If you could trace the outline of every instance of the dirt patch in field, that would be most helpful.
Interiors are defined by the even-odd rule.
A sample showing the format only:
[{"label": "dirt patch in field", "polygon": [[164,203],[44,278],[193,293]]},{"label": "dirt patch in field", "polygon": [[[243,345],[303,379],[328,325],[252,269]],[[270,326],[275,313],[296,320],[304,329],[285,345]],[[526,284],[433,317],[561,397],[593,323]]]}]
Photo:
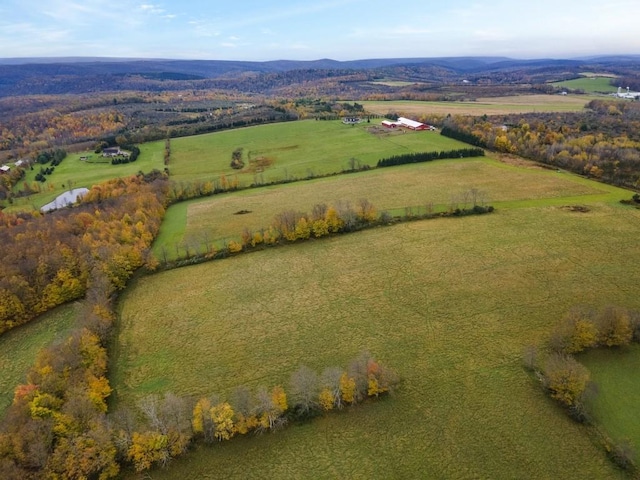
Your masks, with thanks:
[{"label": "dirt patch in field", "polygon": [[258,156],[249,160],[249,165],[242,170],[242,173],[258,173],[262,172],[271,166],[275,163],[275,159],[272,157],[262,156]]},{"label": "dirt patch in field", "polygon": [[389,128],[378,125],[375,125],[367,128],[368,133],[378,137],[384,137],[394,135],[402,134],[405,132],[399,128]]},{"label": "dirt patch in field", "polygon": [[588,207],[581,205],[570,205],[566,206],[563,206],[562,209],[567,211],[574,212],[583,213],[587,213],[591,211]]}]

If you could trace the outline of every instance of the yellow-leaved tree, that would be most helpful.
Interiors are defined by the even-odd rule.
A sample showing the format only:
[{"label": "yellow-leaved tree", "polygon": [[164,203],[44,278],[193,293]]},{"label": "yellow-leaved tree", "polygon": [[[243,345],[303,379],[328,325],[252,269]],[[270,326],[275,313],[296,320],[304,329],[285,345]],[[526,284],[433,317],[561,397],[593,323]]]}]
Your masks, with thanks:
[{"label": "yellow-leaved tree", "polygon": [[321,407],[324,411],[329,411],[333,409],[334,405],[334,398],[333,394],[329,388],[325,386],[320,392],[318,401]]},{"label": "yellow-leaved tree", "polygon": [[127,452],[127,457],[133,464],[136,471],[139,472],[149,469],[154,464],[165,466],[171,457],[169,453],[169,440],[167,436],[158,432],[151,431],[142,433],[134,432],[131,439],[131,444]]},{"label": "yellow-leaved tree", "polygon": [[346,403],[352,403],[355,401],[356,389],[356,384],[355,379],[351,378],[344,372],[340,378],[340,389],[342,400]]},{"label": "yellow-leaved tree", "polygon": [[590,375],[588,370],[571,356],[555,353],[548,357],[544,365],[544,383],[547,389],[550,391],[551,397],[557,400],[564,405],[570,407],[578,404],[581,400],[582,395],[585,391],[590,380]]},{"label": "yellow-leaved tree", "polygon": [[229,403],[223,402],[210,408],[209,412],[214,428],[214,437],[220,441],[231,439],[235,433],[234,423],[233,420],[234,414],[233,409]]}]

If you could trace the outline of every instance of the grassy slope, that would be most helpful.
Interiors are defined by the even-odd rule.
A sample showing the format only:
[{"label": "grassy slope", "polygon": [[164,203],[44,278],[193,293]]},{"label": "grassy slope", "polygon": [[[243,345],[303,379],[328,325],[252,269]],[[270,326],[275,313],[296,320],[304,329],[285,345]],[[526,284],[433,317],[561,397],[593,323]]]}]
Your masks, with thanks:
[{"label": "grassy slope", "polygon": [[[69,181],[73,188],[88,187],[115,177],[123,177],[133,175],[140,171],[148,172],[155,168],[160,170],[164,168],[163,162],[164,144],[159,142],[141,145],[141,154],[135,162],[121,165],[112,165],[108,163],[88,163],[80,160],[81,156],[91,155],[94,160],[100,156],[92,152],[70,153],[47,179],[45,183],[40,184],[42,192],[27,197],[15,199],[14,206],[9,208],[31,208],[37,210],[43,205],[51,201],[61,193],[69,189]],[[35,178],[40,169],[40,164],[35,164],[33,170],[28,170],[24,180],[17,185],[19,189],[23,189],[23,182],[36,183]]]},{"label": "grassy slope", "polygon": [[295,122],[265,125],[172,140],[171,145],[172,154],[169,166],[173,180],[213,179],[222,174],[229,176],[236,175],[241,183],[247,185],[255,181],[254,173],[239,173],[229,166],[232,152],[238,148],[244,148],[244,159],[266,156],[274,159],[274,164],[266,170],[261,178],[266,182],[294,177],[307,177],[309,173],[322,174],[337,172],[348,168],[349,159],[354,156],[364,164],[375,164],[378,159],[395,155],[420,151],[448,150],[469,147],[467,145],[431,132],[410,132],[376,136],[366,132],[368,128],[381,122],[375,121],[354,126],[347,126],[338,121],[322,121],[306,120]]},{"label": "grassy slope", "polygon": [[[405,207],[425,208],[428,203],[433,203],[436,208],[446,209],[464,191],[475,188],[483,193],[484,202],[512,206],[520,202],[530,203],[555,199],[566,201],[565,197],[572,196],[574,202],[586,201],[589,195],[617,195],[619,199],[628,197],[627,192],[590,182],[585,182],[575,176],[537,168],[519,168],[488,158],[481,159],[447,160],[415,165],[409,165],[279,186],[269,187],[200,199],[174,205],[169,209],[154,248],[155,254],[162,258],[162,249],[170,257],[176,254],[176,248],[184,242],[203,249],[202,240],[206,235],[209,240],[237,239],[245,227],[254,230],[267,227],[278,213],[290,209],[309,213],[313,205],[319,203],[335,204],[340,201],[355,203],[365,197],[381,210],[403,213]],[[250,214],[234,215],[241,210],[249,210]]]},{"label": "grassy slope", "polygon": [[0,337],[0,417],[4,414],[5,409],[12,403],[15,387],[25,381],[25,376],[30,367],[33,366],[37,353],[43,348],[56,340],[62,339],[72,329],[78,310],[78,303],[60,307],[27,324],[7,332]]},{"label": "grassy slope", "polygon": [[[122,402],[130,402],[144,394],[168,390],[187,395],[226,394],[234,386],[282,383],[300,363],[316,368],[343,363],[365,348],[400,372],[405,382],[397,397],[278,434],[234,443],[189,457],[167,472],[155,472],[154,478],[262,477],[267,471],[272,477],[378,477],[515,478],[526,472],[540,478],[609,478],[615,475],[601,451],[544,396],[519,365],[523,346],[545,339],[553,324],[574,304],[602,305],[612,303],[637,308],[640,304],[633,287],[640,279],[640,253],[636,246],[640,211],[596,202],[589,213],[577,213],[553,206],[502,210],[488,216],[419,222],[243,256],[143,278],[125,295],[114,382]],[[625,270],[625,282],[620,282],[620,270]]]},{"label": "grassy slope", "polygon": [[637,410],[640,403],[640,346],[635,345],[624,349],[602,349],[594,350],[580,356],[580,360],[588,367],[592,375],[592,379],[599,385],[599,393],[594,404],[594,411],[597,421],[602,424],[611,437],[617,441],[625,438],[630,440],[636,447],[636,453],[640,443],[640,417]]}]

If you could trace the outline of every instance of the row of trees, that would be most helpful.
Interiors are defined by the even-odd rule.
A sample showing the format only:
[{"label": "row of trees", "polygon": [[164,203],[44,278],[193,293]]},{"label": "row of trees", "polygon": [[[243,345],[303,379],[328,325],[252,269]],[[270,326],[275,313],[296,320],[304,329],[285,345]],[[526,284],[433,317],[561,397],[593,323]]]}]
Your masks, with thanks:
[{"label": "row of trees", "polygon": [[[592,423],[590,405],[597,392],[597,387],[591,379],[590,371],[573,356],[590,348],[617,348],[626,346],[634,342],[640,342],[640,312],[616,306],[607,306],[599,312],[587,307],[574,307],[563,319],[552,334],[549,342],[550,352],[541,356],[535,346],[528,347],[524,355],[525,366],[535,373],[541,384],[552,398],[565,408],[572,418],[582,423]],[[636,470],[634,453],[626,443],[617,443],[606,437],[603,442],[612,459],[620,466],[629,470]]]},{"label": "row of trees", "polygon": [[[191,444],[198,442],[212,443],[230,440],[236,436],[277,430],[292,422],[304,421],[331,411],[355,405],[365,400],[387,394],[399,384],[398,376],[367,353],[362,353],[344,369],[333,367],[325,369],[321,375],[309,368],[304,366],[292,373],[287,388],[278,385],[270,389],[262,387],[254,391],[245,386],[238,386],[226,400],[218,396],[202,397],[195,402],[169,394],[144,398],[138,406],[139,415],[134,411],[122,410],[117,413],[115,427],[117,439],[116,445],[122,458],[140,472],[156,466],[166,466],[171,459],[184,453]],[[143,422],[136,424],[134,418],[143,417]]]},{"label": "row of trees", "polygon": [[406,164],[419,163],[442,159],[480,157],[485,155],[483,148],[466,148],[447,151],[433,152],[423,152],[400,155],[378,160],[377,167],[383,167],[396,166]]},{"label": "row of trees", "polygon": [[276,215],[269,226],[255,230],[245,228],[241,233],[239,240],[230,240],[221,247],[215,245],[215,239],[205,232],[176,246],[176,260],[170,260],[170,255],[166,248],[162,247],[158,261],[148,262],[147,267],[154,269],[159,267],[166,269],[228,257],[230,255],[285,243],[315,239],[330,235],[342,234],[377,226],[389,225],[400,222],[441,217],[456,217],[489,213],[495,211],[492,206],[484,204],[486,200],[484,192],[474,188],[453,196],[451,203],[446,211],[435,211],[433,204],[405,208],[403,214],[394,216],[385,211],[380,212],[368,199],[361,199],[357,202],[340,201],[333,205],[321,204],[314,205],[310,213],[291,210],[283,211]]},{"label": "row of trees", "polygon": [[276,430],[293,421],[303,421],[333,410],[353,406],[369,398],[377,398],[392,391],[399,383],[398,376],[367,353],[361,354],[344,369],[334,367],[325,369],[320,376],[309,367],[301,367],[291,375],[288,387],[259,388],[253,392],[246,386],[238,386],[227,400],[217,396],[205,397],[195,401],[168,393],[162,396],[153,395],[143,399],[134,410],[122,406],[115,414],[107,415],[107,399],[112,392],[106,377],[107,353],[104,344],[107,337],[93,333],[92,328],[97,323],[111,325],[114,317],[107,305],[97,301],[85,319],[85,325],[71,335],[66,342],[41,352],[28,377],[28,383],[17,387],[12,405],[0,431],[0,478],[114,478],[124,466],[130,465],[139,472],[158,466],[166,466],[171,459],[183,454],[195,443],[227,441],[235,436]]}]

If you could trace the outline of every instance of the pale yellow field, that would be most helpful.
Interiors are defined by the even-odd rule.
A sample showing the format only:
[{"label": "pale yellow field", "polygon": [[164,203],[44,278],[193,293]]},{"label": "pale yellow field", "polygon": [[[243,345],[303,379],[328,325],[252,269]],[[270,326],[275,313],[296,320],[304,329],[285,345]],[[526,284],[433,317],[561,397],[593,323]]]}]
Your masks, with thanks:
[{"label": "pale yellow field", "polygon": [[541,112],[558,112],[581,111],[588,102],[597,97],[584,95],[569,95],[565,96],[555,95],[522,95],[518,96],[479,98],[473,102],[429,102],[407,101],[369,101],[361,102],[368,111],[382,115],[392,112],[401,113],[408,116],[418,117],[425,114],[434,114],[489,115],[496,115],[514,113]]}]

